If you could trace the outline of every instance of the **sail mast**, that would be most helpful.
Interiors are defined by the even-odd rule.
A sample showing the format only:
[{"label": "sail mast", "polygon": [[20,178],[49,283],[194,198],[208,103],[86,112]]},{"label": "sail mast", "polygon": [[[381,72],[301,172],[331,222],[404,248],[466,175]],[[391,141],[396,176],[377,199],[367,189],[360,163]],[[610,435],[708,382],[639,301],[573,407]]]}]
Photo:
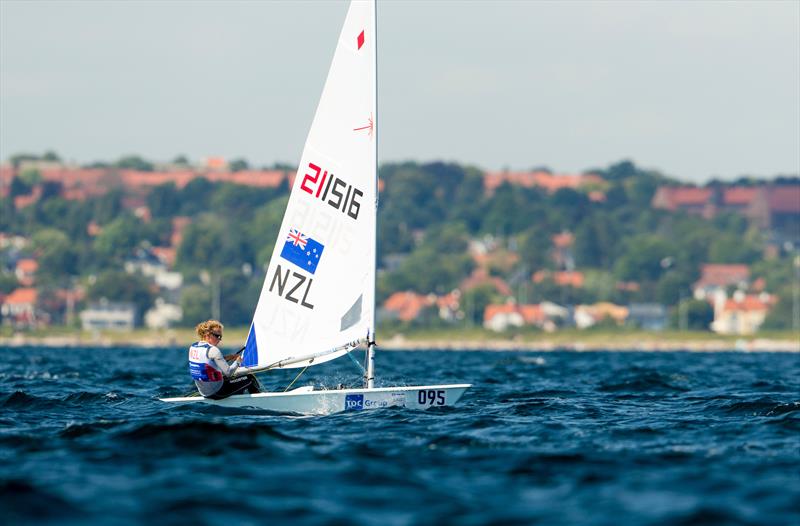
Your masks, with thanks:
[{"label": "sail mast", "polygon": [[[375,268],[377,268],[377,212],[379,199],[378,188],[378,141],[377,86],[377,0],[372,0],[372,26],[373,30],[372,43],[373,65],[373,114],[373,141],[375,165],[374,169],[375,199],[375,217],[373,223],[373,234],[372,241],[374,249],[373,253]],[[374,356],[375,352],[376,300],[375,292],[376,288],[376,273],[373,274],[371,316],[373,326],[367,349],[366,387],[370,389],[374,388]]]}]

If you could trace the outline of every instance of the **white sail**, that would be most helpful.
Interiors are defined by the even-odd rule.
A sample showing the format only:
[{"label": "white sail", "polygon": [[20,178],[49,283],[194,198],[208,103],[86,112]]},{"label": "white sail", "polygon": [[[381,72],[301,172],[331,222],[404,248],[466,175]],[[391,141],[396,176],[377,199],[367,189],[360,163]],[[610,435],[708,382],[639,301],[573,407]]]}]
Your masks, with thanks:
[{"label": "white sail", "polygon": [[249,371],[277,367],[300,367],[324,362],[342,355],[374,332],[376,208],[377,189],[376,54],[374,2],[354,0],[350,5],[318,107],[304,149],[245,347],[243,364]]}]

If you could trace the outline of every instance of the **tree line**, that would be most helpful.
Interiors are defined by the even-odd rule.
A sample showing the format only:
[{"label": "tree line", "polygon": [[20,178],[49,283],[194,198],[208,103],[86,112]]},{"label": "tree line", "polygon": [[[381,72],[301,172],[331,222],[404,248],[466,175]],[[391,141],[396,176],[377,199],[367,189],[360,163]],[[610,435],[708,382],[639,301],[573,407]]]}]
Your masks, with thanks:
[{"label": "tree line", "polygon": [[[476,266],[466,250],[470,240],[493,238],[499,250],[517,256],[489,267],[491,274],[507,280],[518,300],[531,303],[546,300],[564,304],[589,303],[602,300],[620,303],[653,301],[671,306],[688,297],[702,263],[741,263],[751,265],[754,277],[765,277],[767,290],[780,294],[780,302],[769,320],[770,327],[790,326],[793,269],[789,253],[767,261],[763,256],[768,234],[755,228],[740,214],[722,212],[710,221],[698,216],[653,209],[650,202],[658,186],[677,182],[659,173],[625,161],[592,171],[604,179],[603,200],[591,200],[587,191],[566,188],[551,192],[503,183],[490,194],[485,191],[482,170],[453,163],[386,163],[379,170],[385,188],[380,197],[378,235],[379,267],[392,267],[379,273],[378,301],[399,290],[444,294],[454,289]],[[14,179],[0,215],[0,231],[30,238],[29,253],[38,259],[37,285],[43,297],[55,296],[58,289],[84,284],[89,300],[107,299],[134,302],[140,314],[149,308],[158,292],[145,277],[125,274],[124,263],[138,248],[169,245],[173,217],[191,217],[177,252],[176,268],[185,278],[180,300],[188,324],[207,316],[214,286],[219,286],[221,311],[229,325],[249,324],[288,197],[289,187],[255,188],[197,178],[181,189],[170,183],[155,187],[144,197],[152,218],[144,220],[122,205],[126,195],[120,187],[81,202],[60,198],[58,183],[48,183],[38,201],[18,211],[12,201],[40,182],[31,174]],[[537,270],[557,270],[552,254],[554,234],[572,232],[574,267],[585,275],[584,287],[560,287],[551,280],[534,283],[530,275]],[[502,299],[485,286],[467,293],[475,321],[480,323],[481,306]],[[7,292],[17,285],[8,268],[0,272],[0,291]],[[86,226],[91,222],[100,227],[98,235],[91,235]],[[637,288],[617,288],[616,283],[637,283]]]}]

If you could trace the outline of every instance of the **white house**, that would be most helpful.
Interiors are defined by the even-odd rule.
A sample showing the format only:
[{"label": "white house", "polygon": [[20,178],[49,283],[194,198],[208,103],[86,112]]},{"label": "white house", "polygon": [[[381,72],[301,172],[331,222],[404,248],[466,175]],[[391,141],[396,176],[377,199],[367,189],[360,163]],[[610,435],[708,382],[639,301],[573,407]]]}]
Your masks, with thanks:
[{"label": "white house", "polygon": [[80,317],[83,330],[130,330],[134,328],[136,315],[134,305],[129,303],[112,303],[104,299],[98,303],[90,304],[88,308],[80,313]]},{"label": "white house", "polygon": [[182,318],[182,310],[180,306],[168,303],[162,298],[157,298],[154,307],[149,310],[145,313],[144,320],[146,326],[151,329],[165,329],[170,327],[175,323],[179,322]]}]

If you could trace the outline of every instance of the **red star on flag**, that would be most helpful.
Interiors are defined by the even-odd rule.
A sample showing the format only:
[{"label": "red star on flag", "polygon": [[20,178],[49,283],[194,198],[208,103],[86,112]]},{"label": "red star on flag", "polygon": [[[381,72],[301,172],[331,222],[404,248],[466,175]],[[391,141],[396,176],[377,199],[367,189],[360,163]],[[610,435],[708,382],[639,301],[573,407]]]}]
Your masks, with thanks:
[{"label": "red star on flag", "polygon": [[363,45],[365,41],[365,33],[362,29],[362,32],[358,35],[357,39],[358,49],[360,50]]}]

